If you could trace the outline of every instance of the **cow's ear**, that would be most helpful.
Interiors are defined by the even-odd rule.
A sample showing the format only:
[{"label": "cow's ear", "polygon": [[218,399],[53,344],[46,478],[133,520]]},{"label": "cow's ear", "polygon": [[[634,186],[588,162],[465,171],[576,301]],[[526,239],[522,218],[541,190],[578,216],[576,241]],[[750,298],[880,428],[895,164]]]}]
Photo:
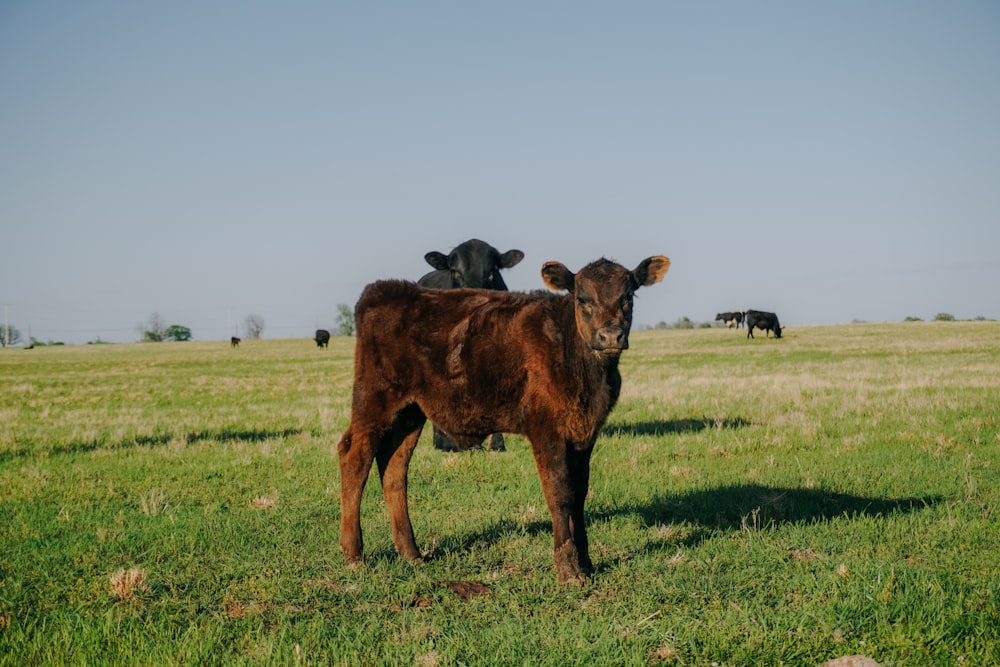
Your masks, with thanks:
[{"label": "cow's ear", "polygon": [[513,249],[502,254],[499,259],[499,266],[503,268],[510,268],[521,262],[524,257],[524,253],[521,250]]},{"label": "cow's ear", "polygon": [[440,252],[436,251],[430,251],[424,257],[426,262],[435,269],[442,270],[449,270],[448,260],[447,256]]},{"label": "cow's ear", "polygon": [[650,257],[642,261],[632,273],[638,287],[649,286],[661,281],[671,265],[668,257],[658,255]]},{"label": "cow's ear", "polygon": [[550,289],[557,291],[563,290],[572,291],[574,287],[574,274],[570,271],[560,262],[551,261],[545,263],[542,268],[541,272],[543,280]]}]

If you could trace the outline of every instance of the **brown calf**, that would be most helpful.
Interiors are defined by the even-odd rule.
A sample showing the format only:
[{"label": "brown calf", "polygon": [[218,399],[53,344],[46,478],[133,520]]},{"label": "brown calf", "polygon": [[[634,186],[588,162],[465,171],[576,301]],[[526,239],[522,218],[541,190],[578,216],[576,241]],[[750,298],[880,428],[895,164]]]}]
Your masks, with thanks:
[{"label": "brown calf", "polygon": [[350,424],[338,444],[341,485],[341,545],[347,564],[360,563],[363,554],[360,508],[362,494],[373,460],[377,464],[397,552],[410,561],[420,560],[407,506],[407,471],[413,450],[428,417],[464,448],[476,447],[492,432],[519,433],[529,438],[553,524],[555,565],[560,583],[580,584],[591,567],[584,518],[584,504],[589,485],[589,464],[593,445],[619,395],[621,380],[618,367],[620,353],[627,348],[635,289],[659,282],[670,266],[669,258],[653,255],[631,270],[602,258],[574,274],[559,262],[546,262],[541,271],[547,287],[567,294],[505,292],[467,289],[429,290],[404,281],[379,281],[366,287],[354,310],[357,329],[354,384]]}]

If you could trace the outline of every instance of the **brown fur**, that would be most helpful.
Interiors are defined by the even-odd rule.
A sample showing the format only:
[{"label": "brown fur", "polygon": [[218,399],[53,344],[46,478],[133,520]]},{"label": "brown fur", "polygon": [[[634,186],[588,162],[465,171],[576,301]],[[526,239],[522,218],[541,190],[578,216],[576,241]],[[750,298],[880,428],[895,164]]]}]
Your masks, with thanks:
[{"label": "brown fur", "polygon": [[356,307],[357,342],[351,420],[338,445],[341,480],[341,546],[348,565],[362,561],[361,496],[373,460],[377,463],[397,551],[408,560],[420,560],[407,508],[407,471],[412,452],[428,417],[463,447],[475,447],[493,432],[520,433],[529,438],[553,524],[555,566],[561,583],[583,583],[584,572],[591,569],[583,510],[589,484],[589,462],[594,442],[620,392],[619,355],[627,347],[634,290],[660,281],[671,263],[658,255],[644,260],[633,272],[602,258],[574,274],[556,261],[544,264],[541,275],[551,289],[569,291],[562,295],[539,292],[529,294],[465,289],[429,290],[405,281],[380,281],[366,287]]}]

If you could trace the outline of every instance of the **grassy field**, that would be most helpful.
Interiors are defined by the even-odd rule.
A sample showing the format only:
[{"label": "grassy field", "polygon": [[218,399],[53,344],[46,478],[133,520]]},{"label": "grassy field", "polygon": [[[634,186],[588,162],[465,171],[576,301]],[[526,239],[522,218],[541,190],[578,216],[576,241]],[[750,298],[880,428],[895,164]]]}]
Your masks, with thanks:
[{"label": "grassy field", "polygon": [[989,321],[789,328],[783,340],[747,340],[741,331],[637,331],[623,360],[623,395],[595,449],[588,517],[596,575],[581,589],[556,585],[549,519],[527,442],[508,436],[508,452],[445,454],[432,450],[428,426],[411,466],[411,516],[427,562],[415,566],[395,556],[378,484],[368,484],[363,511],[367,564],[347,571],[339,550],[339,482],[334,449],[349,414],[353,339],[334,339],[326,351],[305,340],[157,344],[0,350],[0,665],[64,664],[511,665],[814,665],[842,655],[866,654],[886,666],[998,665],[1000,657],[1000,325]]}]

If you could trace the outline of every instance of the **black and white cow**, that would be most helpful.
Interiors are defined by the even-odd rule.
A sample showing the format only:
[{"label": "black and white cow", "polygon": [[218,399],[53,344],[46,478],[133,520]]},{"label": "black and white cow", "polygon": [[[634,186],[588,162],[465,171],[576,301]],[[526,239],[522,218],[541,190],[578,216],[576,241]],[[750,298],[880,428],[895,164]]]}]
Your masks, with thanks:
[{"label": "black and white cow", "polygon": [[[524,256],[522,251],[514,249],[502,253],[491,245],[478,239],[470,239],[458,245],[448,254],[432,250],[424,255],[425,261],[435,269],[427,273],[419,279],[418,284],[425,287],[443,289],[466,288],[478,288],[507,291],[507,286],[501,275],[501,270],[510,268],[520,263]],[[458,451],[459,447],[452,438],[434,426],[433,431],[433,440],[435,448],[444,451]],[[501,451],[505,449],[502,433],[493,433],[490,438],[489,448],[494,451]]]},{"label": "black and white cow", "polygon": [[765,331],[766,337],[773,331],[776,338],[781,338],[782,334],[782,330],[777,317],[775,313],[771,312],[752,310],[745,311],[746,319],[746,324],[748,331],[747,338],[753,338],[753,329],[757,328]]},{"label": "black and white cow", "polygon": [[727,312],[719,313],[715,316],[715,320],[724,322],[727,328],[731,328],[735,326],[738,330],[744,321],[744,311],[733,311],[731,312]]}]

